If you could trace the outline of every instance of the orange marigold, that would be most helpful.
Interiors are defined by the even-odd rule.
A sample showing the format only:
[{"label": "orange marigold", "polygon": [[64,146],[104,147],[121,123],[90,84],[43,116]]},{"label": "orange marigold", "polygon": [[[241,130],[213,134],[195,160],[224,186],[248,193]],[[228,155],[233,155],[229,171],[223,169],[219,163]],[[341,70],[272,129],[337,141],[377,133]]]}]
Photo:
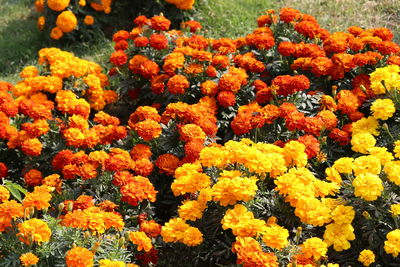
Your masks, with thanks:
[{"label": "orange marigold", "polygon": [[94,256],[94,254],[89,250],[85,248],[81,247],[75,247],[68,251],[65,258],[67,267],[91,267],[95,264],[93,262]]},{"label": "orange marigold", "polygon": [[164,173],[170,176],[172,176],[177,168],[180,166],[180,159],[176,156],[172,154],[168,153],[159,156],[156,161],[156,165],[159,169],[161,173]]},{"label": "orange marigold", "polygon": [[22,223],[18,224],[18,228],[19,232],[17,235],[22,242],[28,245],[30,245],[32,242],[40,244],[49,241],[52,233],[46,222],[39,219],[33,218],[31,219],[26,221]]},{"label": "orange marigold", "polygon": [[123,185],[120,190],[122,196],[121,200],[126,202],[133,206],[137,206],[139,201],[147,199],[151,202],[155,202],[157,192],[152,184],[147,177],[139,176],[135,176],[128,180],[127,184]]},{"label": "orange marigold", "polygon": [[167,83],[167,86],[170,93],[175,94],[181,94],[185,93],[186,89],[188,89],[190,85],[190,84],[186,77],[182,75],[175,75],[169,79]]},{"label": "orange marigold", "polygon": [[39,259],[36,255],[30,252],[29,253],[25,253],[20,256],[19,258],[23,266],[28,267],[34,265],[38,263]]},{"label": "orange marigold", "polygon": [[149,252],[153,247],[151,240],[145,233],[140,231],[135,231],[137,232],[130,232],[129,234],[129,238],[132,243],[138,246],[137,249],[138,251],[142,251],[143,250],[147,252]]},{"label": "orange marigold", "polygon": [[24,154],[34,157],[34,156],[38,156],[41,154],[42,148],[42,143],[36,138],[30,138],[22,142],[21,147],[22,150]]},{"label": "orange marigold", "polygon": [[133,128],[142,139],[146,141],[149,141],[160,136],[162,132],[162,128],[160,124],[159,123],[155,121],[150,119],[146,119],[146,120],[136,123]]}]

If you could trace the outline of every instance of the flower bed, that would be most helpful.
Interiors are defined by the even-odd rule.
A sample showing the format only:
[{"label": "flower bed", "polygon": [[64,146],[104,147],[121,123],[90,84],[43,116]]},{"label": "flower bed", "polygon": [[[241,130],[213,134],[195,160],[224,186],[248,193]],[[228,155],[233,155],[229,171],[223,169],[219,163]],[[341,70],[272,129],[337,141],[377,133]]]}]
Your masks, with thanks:
[{"label": "flower bed", "polygon": [[272,9],[257,19],[258,27],[249,35],[233,40],[228,38],[212,39],[201,36],[201,25],[194,21],[184,22],[182,31],[170,30],[171,21],[162,16],[139,16],[134,20],[136,27],[130,31],[121,30],[114,34],[115,50],[110,56],[108,77],[98,65],[54,48],[39,50],[39,66],[27,66],[20,74],[22,80],[16,84],[1,83],[0,107],[1,139],[0,175],[3,184],[0,188],[0,260],[11,265],[72,266],[233,266],[388,266],[399,264],[399,184],[400,130],[398,126],[400,101],[398,94],[400,69],[399,46],[392,42],[393,34],[385,28],[365,29],[354,26],[343,32],[330,33],[321,27],[313,17],[290,8],[282,8],[277,15]]}]

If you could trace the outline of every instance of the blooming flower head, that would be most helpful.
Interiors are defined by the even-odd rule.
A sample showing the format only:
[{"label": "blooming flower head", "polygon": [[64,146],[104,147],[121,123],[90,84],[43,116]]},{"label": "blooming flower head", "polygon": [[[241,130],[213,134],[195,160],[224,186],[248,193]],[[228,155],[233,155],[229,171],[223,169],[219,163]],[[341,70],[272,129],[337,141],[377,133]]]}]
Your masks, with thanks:
[{"label": "blooming flower head", "polygon": [[358,261],[362,263],[365,266],[370,266],[374,261],[375,263],[375,255],[373,251],[366,249],[365,249],[359,253]]}]

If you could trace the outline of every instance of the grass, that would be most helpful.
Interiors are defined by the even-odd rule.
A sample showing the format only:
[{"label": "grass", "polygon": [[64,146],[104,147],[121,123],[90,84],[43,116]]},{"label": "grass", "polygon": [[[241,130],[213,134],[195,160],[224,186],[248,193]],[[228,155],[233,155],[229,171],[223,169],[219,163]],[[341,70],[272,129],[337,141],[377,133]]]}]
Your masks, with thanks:
[{"label": "grass", "polygon": [[[389,27],[395,34],[395,40],[399,43],[400,23],[400,11],[397,0],[295,0],[198,0],[195,12],[194,18],[201,22],[208,37],[239,37],[251,32],[256,26],[255,20],[266,10],[271,8],[277,10],[282,7],[289,6],[296,8],[303,12],[315,16],[321,25],[331,31],[345,31],[348,26],[356,25],[368,28],[377,27]],[[33,10],[33,0],[0,0],[0,58],[0,80],[16,83],[19,79],[18,74],[23,67],[37,62],[37,53],[42,47],[57,46],[59,42],[47,42],[43,35],[36,27],[36,19],[37,15]],[[60,47],[65,50],[74,52],[77,56],[103,64],[108,60],[108,56],[112,50],[112,42],[100,35],[95,43],[85,44],[76,44]]]},{"label": "grass", "polygon": [[277,8],[278,6],[275,1],[267,0],[199,0],[199,4],[197,6],[198,11],[194,18],[201,22],[206,31],[206,36],[219,37],[228,37],[233,38],[245,35],[246,34],[252,32],[256,26],[256,20],[258,16],[262,15],[264,11],[268,9]]},{"label": "grass", "polygon": [[395,41],[399,42],[400,26],[400,17],[399,0],[300,0],[278,0],[277,3],[280,7],[289,6],[298,9],[303,13],[307,13],[316,17],[321,26],[331,31],[344,31],[349,27],[355,25],[366,28],[386,27],[392,30],[395,35]]}]

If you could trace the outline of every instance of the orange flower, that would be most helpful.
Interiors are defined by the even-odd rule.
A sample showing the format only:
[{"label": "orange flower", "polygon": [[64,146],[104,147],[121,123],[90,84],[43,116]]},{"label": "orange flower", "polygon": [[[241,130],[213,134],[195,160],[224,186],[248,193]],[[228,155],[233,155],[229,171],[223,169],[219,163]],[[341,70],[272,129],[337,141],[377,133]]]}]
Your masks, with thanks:
[{"label": "orange flower", "polygon": [[201,84],[201,91],[204,95],[213,96],[217,94],[218,90],[218,84],[210,80],[207,80]]},{"label": "orange flower", "polygon": [[203,142],[205,141],[206,137],[206,135],[202,129],[202,128],[195,124],[186,124],[179,128],[180,138],[182,140],[186,142],[192,141]]},{"label": "orange flower", "polygon": [[136,123],[133,128],[142,139],[146,141],[149,141],[160,136],[162,132],[162,128],[160,124],[159,123],[155,121],[150,119],[146,119],[146,120]]},{"label": "orange flower", "polygon": [[157,192],[154,187],[151,183],[148,178],[141,176],[135,176],[130,179],[127,183],[120,188],[120,191],[122,196],[121,200],[126,202],[133,206],[137,206],[139,201],[147,199],[151,202],[155,202]]},{"label": "orange flower", "polygon": [[167,86],[170,93],[175,94],[184,94],[186,89],[188,89],[190,85],[190,84],[186,77],[182,75],[175,75],[169,79],[167,83]]},{"label": "orange flower", "polygon": [[159,156],[156,161],[156,165],[159,169],[161,173],[164,173],[170,176],[172,176],[177,168],[180,166],[180,161],[178,157],[172,154],[168,153]]},{"label": "orange flower", "polygon": [[153,220],[149,220],[151,221],[142,221],[142,223],[140,223],[140,231],[145,233],[149,236],[154,238],[160,235],[162,226]]},{"label": "orange flower", "polygon": [[73,12],[69,11],[64,11],[58,15],[56,20],[56,24],[59,29],[60,29],[65,33],[67,33],[73,31],[77,26],[77,19]]},{"label": "orange flower", "polygon": [[60,178],[60,175],[56,174],[52,174],[54,175],[50,175],[44,178],[42,182],[43,185],[46,185],[50,187],[54,187],[57,192],[60,193],[61,193],[62,187],[62,182]]},{"label": "orange flower", "polygon": [[31,219],[26,221],[22,223],[18,224],[18,228],[19,232],[17,235],[22,242],[28,245],[29,245],[33,242],[37,243],[40,245],[41,243],[49,241],[51,236],[51,231],[46,222],[45,222],[39,219],[33,218]]},{"label": "orange flower", "polygon": [[291,22],[295,20],[299,20],[301,16],[300,10],[299,12],[298,10],[291,8],[285,7],[280,10],[280,15],[279,13],[280,20],[281,20],[287,23]]},{"label": "orange flower", "polygon": [[32,157],[38,156],[41,154],[42,148],[42,143],[36,138],[30,138],[22,142],[21,147],[22,150],[24,154],[25,154]]},{"label": "orange flower", "polygon": [[146,176],[150,175],[152,172],[154,167],[152,162],[147,158],[142,158],[135,161],[135,172],[137,175]]},{"label": "orange flower", "polygon": [[166,49],[168,46],[168,40],[164,34],[151,34],[149,42],[151,47],[156,48],[154,49],[159,50]]},{"label": "orange flower", "polygon": [[171,24],[171,21],[170,21],[163,16],[155,16],[150,19],[151,24],[151,28],[157,31],[167,31],[169,28]]},{"label": "orange flower", "polygon": [[82,247],[75,247],[68,251],[65,258],[67,267],[91,267],[94,265],[93,261],[94,257],[93,253],[87,249]]},{"label": "orange flower", "polygon": [[25,253],[20,256],[19,258],[23,266],[28,267],[34,265],[38,263],[39,259],[37,256],[32,253],[28,252],[30,253]]},{"label": "orange flower", "polygon": [[127,61],[128,57],[124,51],[120,50],[113,52],[110,57],[110,62],[116,66],[121,66],[128,62]]},{"label": "orange flower", "polygon": [[149,252],[153,247],[151,240],[144,232],[138,231],[140,232],[130,232],[129,234],[129,238],[132,243],[136,245],[138,245],[137,250],[140,251],[145,250],[143,251]]},{"label": "orange flower", "polygon": [[134,146],[130,152],[130,154],[133,160],[137,160],[143,158],[149,158],[152,156],[151,147],[147,145],[143,144],[138,144]]},{"label": "orange flower", "polygon": [[84,22],[86,25],[93,25],[94,23],[94,17],[89,15],[87,15],[86,17],[85,15]]},{"label": "orange flower", "polygon": [[234,106],[236,103],[236,96],[234,92],[230,91],[220,91],[218,94],[217,98],[218,102],[222,107],[226,108],[232,106]]},{"label": "orange flower", "polygon": [[0,203],[4,202],[8,200],[10,196],[10,193],[5,186],[0,185]]},{"label": "orange flower", "polygon": [[24,174],[24,178],[25,182],[28,186],[32,186],[33,187],[41,184],[43,179],[42,174],[39,170],[35,169],[31,169],[26,173]]},{"label": "orange flower", "polygon": [[29,207],[33,207],[37,209],[38,210],[42,210],[47,208],[51,206],[49,202],[52,198],[51,193],[53,190],[53,188],[46,185],[41,185],[43,186],[37,186],[35,187],[33,192],[30,193],[28,192],[22,202],[25,208]]}]

